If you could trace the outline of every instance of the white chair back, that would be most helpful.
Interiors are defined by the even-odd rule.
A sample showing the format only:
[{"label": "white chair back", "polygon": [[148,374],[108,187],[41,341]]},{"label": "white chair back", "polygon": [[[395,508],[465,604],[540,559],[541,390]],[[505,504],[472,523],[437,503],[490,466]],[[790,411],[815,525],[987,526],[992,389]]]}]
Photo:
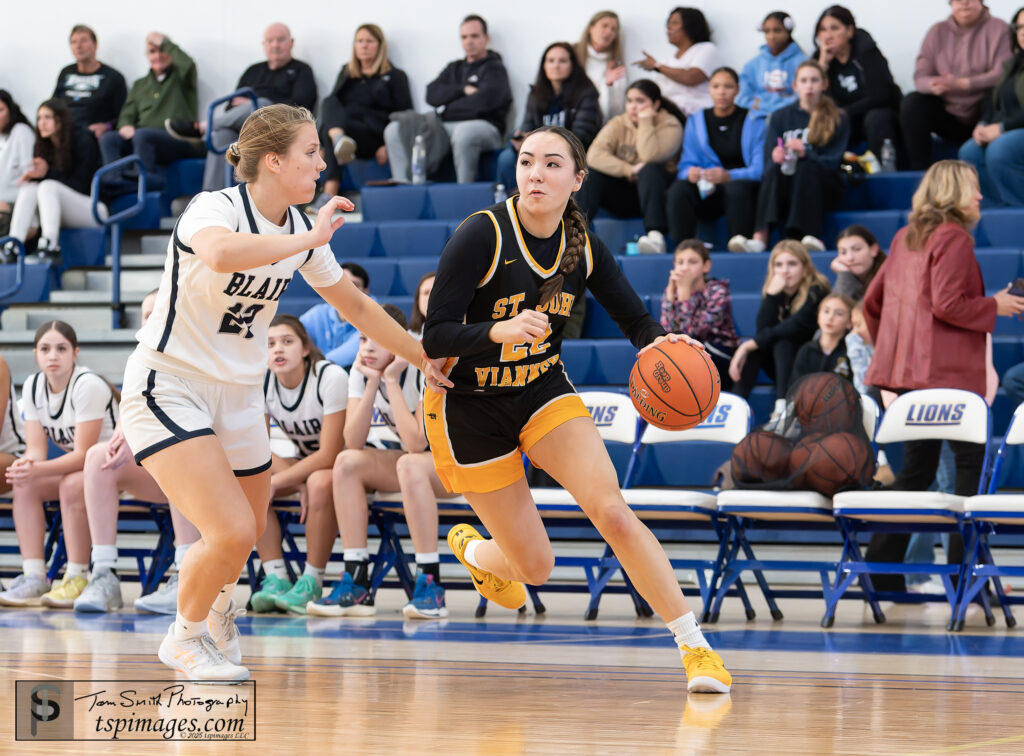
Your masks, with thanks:
[{"label": "white chair back", "polygon": [[1024,444],[1024,403],[1022,403],[1016,409],[1012,417],[1006,433],[1004,443],[1008,445],[1015,445]]},{"label": "white chair back", "polygon": [[367,442],[371,444],[375,444],[379,442],[401,443],[401,441],[395,432],[393,432],[383,419],[378,409],[375,406],[372,411],[371,423],[367,437]]},{"label": "white chair back", "polygon": [[752,421],[752,412],[747,402],[740,396],[727,392],[722,392],[714,410],[704,422],[693,428],[681,431],[664,430],[649,424],[644,430],[642,440],[643,444],[650,444],[681,441],[710,441],[736,444],[750,432]]},{"label": "white chair back", "polygon": [[591,415],[603,440],[631,444],[635,442],[638,416],[629,397],[620,393],[601,391],[587,391],[579,394]]},{"label": "white chair back", "polygon": [[881,412],[878,405],[873,398],[866,394],[860,394],[861,400],[863,422],[864,428],[869,440],[874,440]]},{"label": "white chair back", "polygon": [[983,398],[973,392],[957,389],[936,388],[911,391],[897,397],[886,410],[879,425],[875,440],[880,444],[913,440],[938,439],[978,443],[987,443],[991,433],[991,413]]}]

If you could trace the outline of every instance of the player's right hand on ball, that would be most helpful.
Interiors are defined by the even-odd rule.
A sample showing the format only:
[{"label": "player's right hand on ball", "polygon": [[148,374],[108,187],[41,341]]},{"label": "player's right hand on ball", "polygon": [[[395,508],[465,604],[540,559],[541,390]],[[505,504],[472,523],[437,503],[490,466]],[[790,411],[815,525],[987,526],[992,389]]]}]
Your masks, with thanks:
[{"label": "player's right hand on ball", "polygon": [[548,315],[532,310],[524,310],[513,318],[495,323],[490,330],[489,335],[491,341],[498,343],[516,343],[536,341],[544,335],[548,327]]}]

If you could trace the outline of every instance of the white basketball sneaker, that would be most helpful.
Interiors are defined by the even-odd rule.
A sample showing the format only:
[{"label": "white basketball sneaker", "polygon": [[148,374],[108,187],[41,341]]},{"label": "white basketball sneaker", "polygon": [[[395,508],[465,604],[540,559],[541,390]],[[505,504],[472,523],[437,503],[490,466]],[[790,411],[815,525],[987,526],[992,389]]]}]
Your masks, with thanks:
[{"label": "white basketball sneaker", "polygon": [[161,643],[158,654],[161,661],[170,668],[185,675],[191,682],[217,684],[235,684],[249,680],[250,674],[246,668],[228,661],[207,632],[196,637],[185,640],[177,640],[174,636],[174,624],[172,623],[167,634]]},{"label": "white basketball sneaker", "polygon": [[236,617],[246,614],[245,608],[237,606],[233,599],[224,613],[211,609],[207,622],[209,634],[228,661],[236,665],[240,664],[242,658],[239,639],[240,635],[234,621]]}]

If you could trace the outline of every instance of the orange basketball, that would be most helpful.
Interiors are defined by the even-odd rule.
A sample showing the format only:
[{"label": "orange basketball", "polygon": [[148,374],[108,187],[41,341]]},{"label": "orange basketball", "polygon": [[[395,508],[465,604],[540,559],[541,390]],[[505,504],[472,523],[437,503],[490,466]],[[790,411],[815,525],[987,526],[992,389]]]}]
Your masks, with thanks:
[{"label": "orange basketball", "polygon": [[643,353],[632,368],[629,380],[629,388],[632,401],[641,417],[651,424],[666,430],[685,430],[698,425],[708,417],[716,406],[721,388],[721,381],[717,369],[706,352],[683,341],[673,342],[665,341]]}]

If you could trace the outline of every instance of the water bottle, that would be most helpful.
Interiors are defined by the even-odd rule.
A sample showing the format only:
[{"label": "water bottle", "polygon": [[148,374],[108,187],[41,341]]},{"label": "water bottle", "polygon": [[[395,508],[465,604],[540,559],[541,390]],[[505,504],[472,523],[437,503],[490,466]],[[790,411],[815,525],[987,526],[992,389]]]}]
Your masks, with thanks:
[{"label": "water bottle", "polygon": [[797,169],[798,155],[792,150],[787,148],[785,151],[785,156],[780,168],[782,175],[791,176],[795,174]]},{"label": "water bottle", "polygon": [[426,149],[424,136],[421,134],[416,136],[413,145],[411,159],[412,184],[426,184]]},{"label": "water bottle", "polygon": [[499,183],[495,186],[494,195],[494,204],[503,204],[507,199],[507,194],[505,184]]},{"label": "water bottle", "polygon": [[704,177],[701,177],[697,183],[698,192],[702,200],[706,199],[715,192],[715,185]]},{"label": "water bottle", "polygon": [[881,171],[887,173],[896,171],[896,152],[891,139],[887,138],[883,141],[881,149]]}]

